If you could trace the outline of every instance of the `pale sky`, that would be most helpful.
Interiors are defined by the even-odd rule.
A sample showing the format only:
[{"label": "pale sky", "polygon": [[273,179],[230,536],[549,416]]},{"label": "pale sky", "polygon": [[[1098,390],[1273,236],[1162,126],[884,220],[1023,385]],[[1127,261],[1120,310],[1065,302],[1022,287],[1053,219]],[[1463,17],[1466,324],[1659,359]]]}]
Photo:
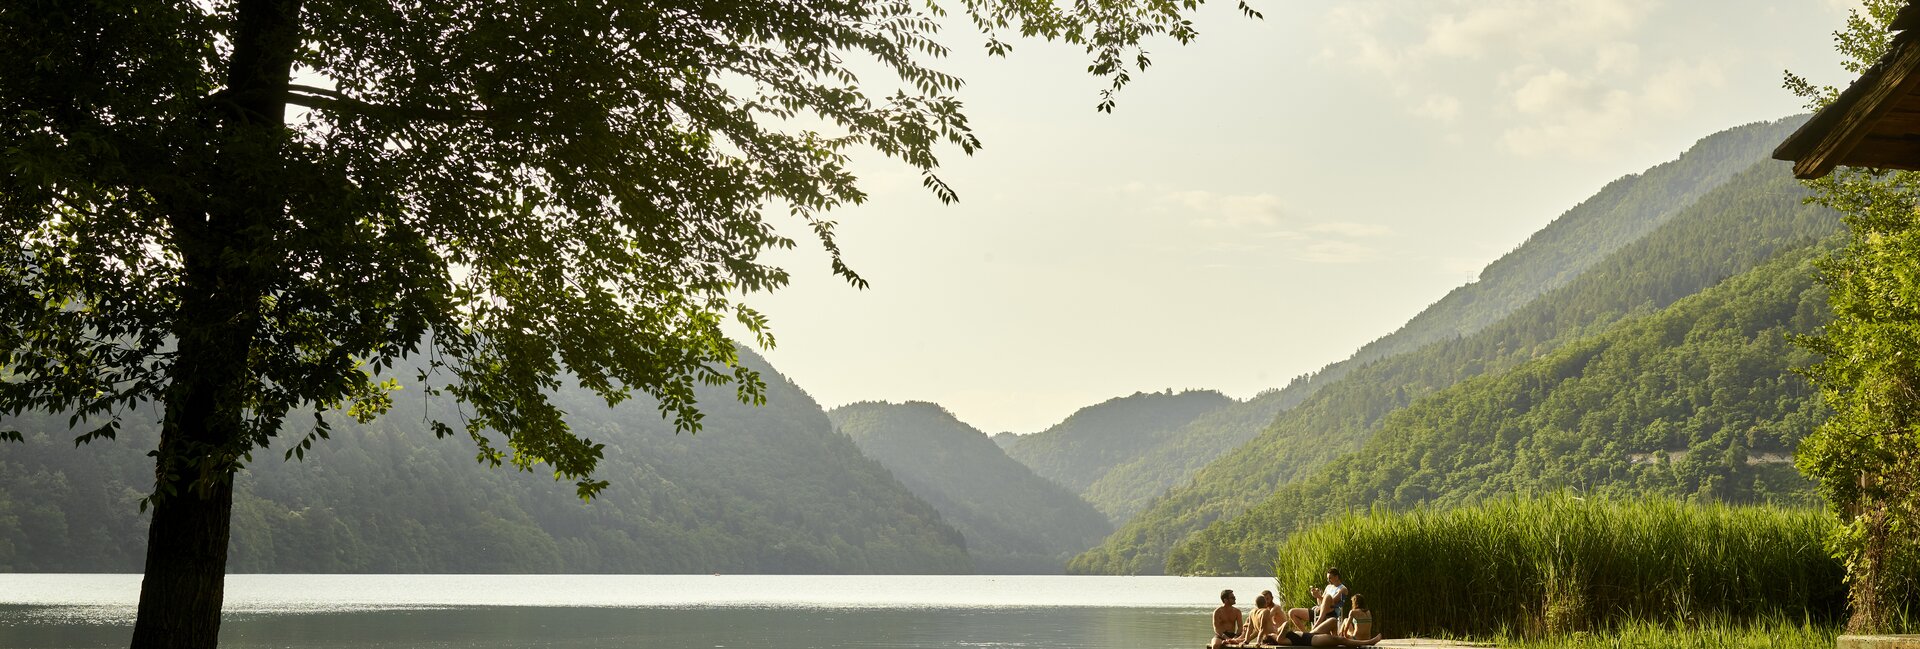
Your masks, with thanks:
[{"label": "pale sky", "polygon": [[1365,342],[1386,334],[1610,180],[1673,158],[1701,137],[1732,126],[1795,114],[1803,103],[1780,88],[1781,72],[1790,68],[1820,83],[1845,84],[1830,42],[1850,3],[1832,0],[1253,0],[1265,20],[1240,19],[1230,0],[1217,0],[1195,19],[1202,37],[1189,47],[1156,43],[1153,67],[1127,88],[1114,115],[1093,111],[1102,82],[1085,74],[1085,56],[1069,48],[1022,41],[1006,60],[980,56],[976,34],[952,29],[942,39],[957,51],[942,67],[967,79],[960,96],[985,147],[971,158],[949,150],[942,174],[962,195],[958,205],[940,205],[905,164],[865,160],[858,168],[872,201],[833,213],[847,260],[873,285],[862,292],[829,275],[823,254],[798,230],[802,250],[773,257],[794,272],[794,285],[747,301],[770,316],[779,345],[767,358],[826,407],[862,400],[935,401],[985,432],[1036,433],[1084,406],[1138,391],[1208,387],[1242,399],[1344,358]]}]

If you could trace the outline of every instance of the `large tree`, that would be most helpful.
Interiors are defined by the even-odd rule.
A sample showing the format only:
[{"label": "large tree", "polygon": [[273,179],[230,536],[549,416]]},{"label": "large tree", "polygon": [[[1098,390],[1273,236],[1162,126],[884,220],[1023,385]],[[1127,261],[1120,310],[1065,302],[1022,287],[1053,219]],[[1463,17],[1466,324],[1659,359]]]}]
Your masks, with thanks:
[{"label": "large tree", "polygon": [[[146,572],[132,644],[137,647],[208,647],[216,643],[235,472],[263,449],[296,456],[327,435],[323,411],[369,419],[385,411],[399,380],[461,404],[459,420],[435,423],[436,434],[470,437],[483,463],[530,469],[543,463],[587,498],[605,485],[592,476],[601,446],[571,433],[546,393],[573,379],[613,402],[643,391],[684,431],[699,427],[692,386],[735,382],[741,399],[759,399],[758,377],[739,367],[723,322],[736,319],[759,345],[771,345],[765,318],[738,302],[742,293],[779,288],[789,275],[757,259],[762,250],[794,246],[771,222],[781,211],[810,227],[841,277],[863,283],[839,258],[827,210],[863,199],[846,162],[854,149],[872,149],[921,170],[927,187],[945,201],[955,195],[935,174],[939,152],[978,147],[954,93],[961,81],[929,66],[947,50],[934,39],[944,8],[928,0],[556,0],[504,3],[463,0],[15,0],[0,7],[0,234],[10,249],[0,261],[0,410],[72,412],[81,442],[112,437],[122,418],[160,415]],[[1190,40],[1196,0],[951,0],[998,54],[1016,34],[1081,44],[1106,84],[1099,109],[1146,63],[1143,39]],[[286,421],[311,411],[312,424]]]},{"label": "large tree", "polygon": [[[1814,201],[1843,213],[1849,232],[1845,245],[1820,263],[1821,280],[1828,288],[1834,319],[1821,334],[1804,342],[1825,358],[1807,372],[1819,386],[1832,415],[1799,445],[1796,461],[1801,470],[1818,481],[1821,494],[1842,522],[1831,538],[1831,549],[1848,567],[1852,631],[1874,633],[1920,628],[1920,523],[1920,298],[1920,173],[1844,167],[1807,185],[1815,190]],[[1891,42],[1888,27],[1908,0],[1867,0],[1833,36],[1848,73],[1860,74],[1886,54]],[[1816,110],[1835,101],[1839,88],[1817,86],[1789,72],[1785,84]]]}]

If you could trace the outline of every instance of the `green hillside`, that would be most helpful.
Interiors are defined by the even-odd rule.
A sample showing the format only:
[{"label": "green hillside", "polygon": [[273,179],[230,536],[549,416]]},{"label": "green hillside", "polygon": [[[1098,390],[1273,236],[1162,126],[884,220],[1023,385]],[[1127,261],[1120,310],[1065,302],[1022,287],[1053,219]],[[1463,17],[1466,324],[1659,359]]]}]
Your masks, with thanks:
[{"label": "green hillside", "polygon": [[885,466],[916,495],[929,503],[965,537],[967,549],[981,572],[1013,574],[1060,574],[1071,557],[1101,541],[1113,528],[1102,514],[1066,488],[1040,477],[1008,456],[983,433],[960,421],[938,404],[918,402],[899,404],[864,402],[840,407],[828,412],[836,427],[854,441],[865,454]]},{"label": "green hillside", "polygon": [[1082,496],[1118,525],[1135,516],[1171,487],[1185,482],[1208,463],[1248,441],[1273,420],[1282,411],[1295,405],[1309,393],[1304,390],[1268,390],[1244,402],[1237,402],[1202,415],[1185,426],[1156,435],[1154,443],[1136,456],[1110,469],[1082,492]]},{"label": "green hillside", "polygon": [[1780,250],[1804,247],[1837,231],[1838,221],[1830,212],[1801,204],[1805,193],[1779,163],[1763,162],[1748,168],[1691,205],[1649,235],[1622,248],[1569,283],[1538,298],[1498,322],[1471,335],[1446,339],[1416,350],[1359,366],[1277,417],[1258,437],[1205,467],[1188,484],[1172,490],[1114,533],[1102,546],[1074,559],[1069,570],[1087,573],[1149,573],[1163,570],[1168,551],[1192,533],[1222,518],[1231,518],[1264,500],[1280,486],[1360,446],[1383,417],[1418,398],[1474,376],[1503,371],[1632,316],[1646,314],[1760,264]]},{"label": "green hillside", "polygon": [[1454,289],[1394,332],[1365,345],[1351,357],[1296,379],[1285,387],[1205,415],[1113,469],[1082,491],[1082,495],[1117,521],[1127,520],[1168,489],[1185,483],[1206,464],[1257,436],[1279,412],[1294,406],[1363,365],[1439,341],[1475,333],[1537,297],[1568,282],[1624,246],[1646,235],[1752,164],[1767,159],[1772,147],[1806,119],[1802,116],[1773,122],[1745,125],[1706,137],[1677,159],[1610,183],[1598,193],[1572,208],[1481,272],[1479,280]]},{"label": "green hillside", "polygon": [[1267,574],[1286,534],[1337,513],[1381,506],[1401,510],[1427,504],[1443,509],[1509,495],[1542,495],[1562,490],[1609,496],[1649,495],[1737,503],[1813,503],[1812,484],[1787,461],[1798,443],[1823,417],[1814,389],[1792,370],[1812,363],[1811,354],[1791,344],[1790,337],[1813,332],[1829,318],[1824,291],[1814,286],[1811,260],[1819,245],[1785,252],[1775,260],[1647,316],[1625,321],[1504,372],[1469,379],[1387,415],[1363,448],[1286,485],[1247,513],[1213,524],[1173,549],[1167,569],[1180,573]]},{"label": "green hillside", "polygon": [[[230,570],[234,572],[298,572],[941,573],[972,572],[961,535],[832,426],[815,401],[750,353],[742,353],[768,383],[767,405],[756,408],[737,403],[731,389],[702,388],[703,431],[676,436],[651,403],[639,398],[611,410],[586,391],[562,390],[556,403],[570,412],[573,427],[607,447],[598,475],[612,484],[591,504],[579,501],[572,486],[547,475],[477,467],[471,441],[435,438],[424,425],[419,396],[398,395],[396,411],[367,426],[335,423],[331,440],[316,445],[303,462],[283,462],[277,448],[255,453],[252,466],[238,478]],[[74,449],[63,416],[6,421],[30,433],[27,443],[6,445],[0,459],[0,571],[138,571],[144,549],[145,521],[134,503],[151,484],[154,426],[133,426],[118,439]]]},{"label": "green hillside", "polygon": [[1006,453],[1038,474],[1076,492],[1082,491],[1117,465],[1131,460],[1157,443],[1163,434],[1179,429],[1206,413],[1231,405],[1233,400],[1213,390],[1189,390],[1176,393],[1169,390],[1157,393],[1139,393],[1110,400],[1080,409],[1061,422],[1042,432],[1021,436],[1006,448]]}]

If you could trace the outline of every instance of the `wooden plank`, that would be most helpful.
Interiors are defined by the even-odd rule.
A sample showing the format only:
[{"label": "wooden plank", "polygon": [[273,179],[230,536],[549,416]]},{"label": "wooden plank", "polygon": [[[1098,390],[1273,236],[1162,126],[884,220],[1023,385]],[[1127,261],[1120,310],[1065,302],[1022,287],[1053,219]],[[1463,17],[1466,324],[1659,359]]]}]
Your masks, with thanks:
[{"label": "wooden plank", "polygon": [[1874,123],[1866,139],[1889,137],[1898,137],[1915,134],[1920,134],[1920,112],[1890,111]]},{"label": "wooden plank", "polygon": [[1795,162],[1795,175],[1800,178],[1816,178],[1830,173],[1833,168],[1842,164],[1855,164],[1846,157],[1858,143],[1870,133],[1876,120],[1887,112],[1897,101],[1912,93],[1920,82],[1920,74],[1915,74],[1916,68],[1920,68],[1920,47],[1907,33],[1895,38],[1894,49],[1882,63],[1886,65],[1872,87],[1868,88],[1862,98],[1849,106],[1837,123],[1810,152]]},{"label": "wooden plank", "polygon": [[1848,166],[1884,169],[1920,170],[1920,145],[1908,145],[1867,148],[1856,148],[1847,161]]},{"label": "wooden plank", "polygon": [[1920,635],[1842,635],[1837,640],[1837,648],[1842,649],[1920,649]]}]

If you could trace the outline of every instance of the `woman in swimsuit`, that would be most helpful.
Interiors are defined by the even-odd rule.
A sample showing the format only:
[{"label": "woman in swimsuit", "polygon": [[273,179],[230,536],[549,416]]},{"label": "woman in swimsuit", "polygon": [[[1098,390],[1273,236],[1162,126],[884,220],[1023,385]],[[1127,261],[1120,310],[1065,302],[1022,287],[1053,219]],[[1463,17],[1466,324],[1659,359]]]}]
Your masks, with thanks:
[{"label": "woman in swimsuit", "polygon": [[1372,634],[1372,627],[1373,619],[1370,611],[1365,607],[1361,595],[1356,594],[1351,596],[1350,600],[1352,608],[1348,616],[1341,624],[1339,632],[1342,637],[1351,638],[1361,637]]}]

